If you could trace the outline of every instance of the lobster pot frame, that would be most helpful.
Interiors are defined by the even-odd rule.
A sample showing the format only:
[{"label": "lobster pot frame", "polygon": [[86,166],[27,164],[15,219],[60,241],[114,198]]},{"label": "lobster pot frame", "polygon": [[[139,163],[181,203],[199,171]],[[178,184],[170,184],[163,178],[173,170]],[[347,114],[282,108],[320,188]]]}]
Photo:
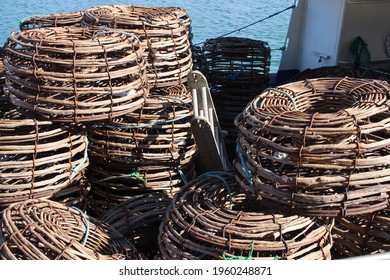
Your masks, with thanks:
[{"label": "lobster pot frame", "polygon": [[206,58],[206,75],[211,85],[222,85],[229,84],[237,87],[254,86],[262,86],[268,83],[269,78],[271,51],[267,43],[259,40],[255,40],[247,38],[227,37],[208,39],[203,45],[205,60]]},{"label": "lobster pot frame", "polygon": [[57,27],[81,27],[81,21],[83,17],[84,13],[83,11],[75,11],[73,12],[68,12],[55,14],[37,15],[26,18],[20,22],[19,26],[21,31],[38,28]]},{"label": "lobster pot frame", "polygon": [[116,259],[141,259],[141,256],[132,244],[113,228],[102,222],[86,215],[76,208],[70,208],[62,204],[48,200],[42,199],[31,199],[23,202],[12,204],[2,212],[0,223],[0,259],[17,260],[94,260],[99,259],[103,260]]},{"label": "lobster pot frame", "polygon": [[256,96],[266,88],[269,82],[269,76],[271,52],[270,48],[266,42],[247,38],[227,37],[206,40],[203,46],[203,52],[205,67],[202,67],[210,85],[210,89],[220,124],[222,129],[229,133],[225,139],[227,145],[234,146],[237,136],[237,131],[234,122],[235,117],[242,112],[246,105]]},{"label": "lobster pot frame", "polygon": [[166,210],[171,201],[164,192],[153,192],[135,196],[120,204],[110,209],[100,218],[102,221],[107,223],[123,235],[131,240],[139,252],[140,252],[149,259],[153,259],[158,251],[158,234],[159,226]]},{"label": "lobster pot frame", "polygon": [[167,196],[171,198],[179,191],[185,180],[193,180],[196,174],[195,170],[195,166],[192,162],[188,169],[177,171],[175,169],[158,172],[154,172],[149,170],[145,171],[134,171],[129,174],[119,173],[123,175],[108,174],[101,169],[97,171],[94,165],[89,166],[88,178],[91,183],[91,189],[88,195],[88,212],[95,217],[99,217],[111,208],[130,199],[135,196],[146,193],[159,192],[164,192]]},{"label": "lobster pot frame", "polygon": [[82,25],[87,26],[103,26],[125,31],[133,34],[139,38],[141,45],[144,50],[143,54],[147,61],[147,79],[150,87],[166,87],[185,83],[188,75],[192,68],[192,60],[190,28],[191,21],[186,10],[178,7],[155,7],[133,6],[100,6],[86,10],[82,21]]},{"label": "lobster pot frame", "polygon": [[4,207],[14,202],[18,202],[30,198],[49,198],[57,195],[65,199],[63,195],[70,196],[84,191],[78,183],[82,178],[84,170],[88,164],[87,147],[87,138],[83,129],[77,126],[69,127],[24,116],[8,102],[4,95],[0,100],[0,149],[1,153],[0,160],[0,207]]},{"label": "lobster pot frame", "polygon": [[203,174],[180,190],[167,209],[164,219],[160,226],[159,242],[160,246],[160,258],[165,259],[300,259],[331,259],[330,250],[332,243],[332,238],[330,232],[334,222],[332,218],[303,217],[295,215],[289,216],[271,211],[259,206],[258,202],[242,193],[235,182],[233,174],[214,173]]},{"label": "lobster pot frame", "polygon": [[98,123],[88,126],[90,143],[89,152],[91,163],[89,170],[89,178],[92,184],[92,194],[98,187],[100,194],[103,190],[108,193],[122,195],[126,197],[140,191],[166,191],[171,197],[185,181],[193,179],[195,172],[195,158],[197,149],[190,129],[191,109],[191,97],[185,87],[183,85],[162,89],[154,90],[152,95],[148,97],[142,107],[134,112],[118,118],[107,124],[103,123]]},{"label": "lobster pot frame", "polygon": [[6,69],[6,86],[13,104],[54,121],[63,122],[85,122],[95,120],[110,119],[133,111],[139,107],[148,92],[145,73],[146,62],[142,55],[142,50],[137,39],[126,33],[109,30],[94,30],[90,29],[54,27],[34,29],[18,32],[12,32],[5,45],[4,54],[4,62]]},{"label": "lobster pot frame", "polygon": [[334,245],[332,248],[332,255],[338,258],[358,256],[372,254],[390,252],[390,209],[386,209],[375,213],[344,218],[340,217],[336,218],[336,224],[332,231],[332,235],[334,240]]},{"label": "lobster pot frame", "polygon": [[389,160],[390,156],[388,129],[390,124],[389,103],[389,86],[386,82],[375,80],[340,78],[323,78],[295,82],[265,91],[253,100],[235,120],[239,133],[237,154],[238,158],[235,163],[237,179],[244,189],[271,201],[272,205],[284,207],[305,215],[324,216],[351,216],[373,212],[386,208],[389,202],[390,180]]}]

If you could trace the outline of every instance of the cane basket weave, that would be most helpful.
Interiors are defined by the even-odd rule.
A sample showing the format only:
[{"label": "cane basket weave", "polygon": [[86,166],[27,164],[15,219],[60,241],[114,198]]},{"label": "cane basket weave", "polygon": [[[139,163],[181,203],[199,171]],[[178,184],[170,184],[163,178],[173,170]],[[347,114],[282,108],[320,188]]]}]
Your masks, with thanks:
[{"label": "cane basket weave", "polygon": [[247,38],[231,37],[224,37],[220,38],[209,39],[204,43],[203,48],[207,66],[206,75],[211,85],[224,85],[233,84],[237,87],[242,86],[254,86],[266,84],[269,80],[271,50],[267,42]]},{"label": "cane basket weave", "polygon": [[390,141],[388,135],[390,123],[389,104],[389,85],[385,81],[347,78],[319,78],[291,83],[268,89],[254,99],[234,121],[239,131],[236,166],[237,179],[244,189],[262,197],[276,207],[280,206],[306,215],[323,216],[348,216],[374,212],[386,208],[389,202],[390,182]]},{"label": "cane basket weave", "polygon": [[144,50],[143,54],[147,61],[147,74],[148,82],[151,87],[164,87],[182,84],[186,82],[188,73],[192,70],[192,56],[190,40],[190,26],[191,20],[186,10],[178,7],[155,7],[133,6],[123,6],[102,6],[96,7],[86,10],[82,21],[82,25],[87,26],[103,26],[132,33],[138,37],[141,45]]},{"label": "cane basket weave", "polygon": [[109,30],[97,30],[77,28],[54,27],[34,29],[18,32],[12,32],[5,45],[4,54],[4,62],[6,70],[6,86],[13,104],[54,121],[65,122],[83,122],[95,120],[108,119],[134,111],[143,102],[143,98],[148,93],[146,83],[145,69],[146,63],[142,55],[142,50],[137,39],[131,34]]},{"label": "cane basket weave", "polygon": [[67,12],[55,14],[37,15],[26,18],[20,22],[20,29],[21,31],[30,29],[50,27],[80,27],[81,25],[81,21],[83,17],[84,13],[83,11],[77,11],[73,12]]},{"label": "cane basket weave", "polygon": [[31,199],[23,202],[12,204],[2,212],[0,222],[0,259],[17,260],[53,260],[60,259],[64,260],[129,259],[140,259],[141,256],[130,242],[110,226],[98,220],[87,216],[77,209],[68,207],[59,203],[43,199]]},{"label": "cane basket weave", "polygon": [[84,130],[78,126],[66,126],[26,116],[10,104],[4,95],[0,99],[0,200],[0,208],[15,202],[23,201],[29,198],[48,198],[56,196],[65,199],[83,190],[79,184],[85,169],[89,162],[87,154],[87,137]]},{"label": "cane basket weave", "polygon": [[266,88],[270,80],[269,75],[271,55],[271,50],[267,42],[247,38],[233,37],[224,37],[220,38],[208,39],[203,46],[203,51],[204,59],[200,61],[205,63],[204,67],[200,66],[203,70],[208,81],[213,100],[221,128],[228,132],[225,142],[227,147],[234,146],[237,136],[237,130],[234,124],[235,117],[242,112],[246,105],[256,96]]},{"label": "cane basket weave", "polygon": [[370,214],[355,216],[345,218],[337,217],[336,220],[335,226],[332,231],[332,235],[334,240],[334,245],[332,248],[332,255],[338,258],[350,257],[388,252],[390,251],[390,209],[387,209]]},{"label": "cane basket weave", "polygon": [[288,216],[259,206],[258,202],[240,192],[232,174],[227,175],[215,172],[210,174],[206,173],[183,187],[173,200],[167,210],[163,221],[160,226],[159,242],[161,259],[316,259],[330,259],[330,250],[332,243],[330,231],[334,222],[332,218],[326,218],[306,217],[295,215]]},{"label": "cane basket weave", "polygon": [[171,196],[175,194],[183,183],[192,179],[195,174],[195,160],[197,151],[190,127],[191,113],[191,97],[185,86],[182,85],[152,90],[150,95],[139,109],[124,116],[115,119],[109,123],[96,123],[88,125],[90,143],[89,152],[91,163],[88,174],[92,186],[91,195],[99,200],[99,204],[91,201],[91,205],[101,204],[105,197],[109,200],[107,205],[109,209],[116,204],[124,201],[136,194],[152,191],[164,191]]},{"label": "cane basket weave", "polygon": [[131,240],[140,253],[149,259],[154,259],[158,251],[158,240],[159,226],[162,221],[165,212],[172,199],[163,192],[152,192],[135,196],[122,203],[115,206],[108,210],[100,219],[114,228],[124,236]]}]

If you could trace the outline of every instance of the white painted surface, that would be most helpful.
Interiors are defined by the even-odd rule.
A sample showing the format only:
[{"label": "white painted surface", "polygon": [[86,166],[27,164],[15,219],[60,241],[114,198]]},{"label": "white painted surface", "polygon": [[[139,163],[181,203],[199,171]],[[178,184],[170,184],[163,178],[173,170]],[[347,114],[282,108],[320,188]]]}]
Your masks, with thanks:
[{"label": "white painted surface", "polygon": [[384,42],[385,38],[390,32],[390,0],[299,0],[298,5],[293,11],[288,33],[288,49],[283,53],[279,70],[289,70],[296,69],[302,71],[308,68],[316,68],[324,66],[332,66],[341,63],[346,63],[351,62],[352,56],[349,49],[350,45],[357,36],[361,36],[367,43],[371,56],[372,60],[377,60],[390,59],[386,57]]}]

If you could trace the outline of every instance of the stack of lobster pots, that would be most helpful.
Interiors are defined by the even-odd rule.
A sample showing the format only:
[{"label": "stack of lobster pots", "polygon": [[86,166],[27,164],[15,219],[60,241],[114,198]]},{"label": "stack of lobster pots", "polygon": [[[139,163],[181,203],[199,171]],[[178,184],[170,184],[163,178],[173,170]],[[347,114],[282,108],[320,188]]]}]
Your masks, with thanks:
[{"label": "stack of lobster pots", "polygon": [[146,87],[150,90],[142,104],[134,111],[113,119],[108,122],[96,122],[88,124],[88,132],[90,139],[90,161],[89,177],[92,185],[90,208],[97,215],[104,214],[104,211],[134,196],[147,192],[163,191],[171,198],[185,182],[192,179],[195,174],[194,160],[196,155],[196,149],[190,128],[192,101],[186,85],[187,76],[192,68],[192,55],[190,45],[190,19],[187,12],[180,8],[157,8],[133,6],[102,6],[85,10],[81,25],[90,28],[108,28],[136,39],[139,43],[142,50],[140,57],[146,61]]},{"label": "stack of lobster pots", "polygon": [[[3,211],[2,224],[10,222],[6,209],[23,213],[26,207],[37,209],[46,204],[51,209],[58,208],[75,218],[82,219],[85,223],[76,222],[88,237],[89,218],[101,216],[111,207],[138,195],[162,197],[158,201],[171,198],[187,180],[194,179],[196,148],[190,129],[192,101],[186,86],[186,78],[192,67],[190,44],[190,20],[186,11],[179,8],[159,8],[128,6],[95,7],[84,11],[33,17],[24,20],[20,25],[21,31],[12,32],[4,47],[3,59],[5,72],[4,93],[1,97],[0,151],[0,206]],[[11,253],[7,246],[1,246],[0,258],[30,259],[26,251]],[[113,255],[121,251],[99,252],[92,244],[87,258],[100,254]],[[13,233],[3,231],[0,244],[10,244]],[[83,210],[79,216],[67,207],[77,207]],[[123,258],[143,258],[137,252]],[[20,235],[29,234],[29,230],[20,229]],[[70,259],[77,256],[71,255],[55,257]],[[34,259],[44,258],[40,252]]]},{"label": "stack of lobster pots", "polygon": [[234,158],[234,151],[233,154],[229,150],[234,149],[237,136],[237,132],[234,123],[234,119],[244,109],[247,104],[251,100],[268,86],[270,79],[269,74],[270,68],[271,50],[267,42],[248,38],[232,37],[219,37],[217,38],[209,39],[202,45],[203,59],[197,65],[207,78],[215,107],[219,120],[222,129],[226,131],[225,143],[231,160]]},{"label": "stack of lobster pots", "polygon": [[389,93],[390,85],[385,81],[344,77],[309,79],[290,83],[265,90],[253,99],[235,119],[235,124],[238,130],[237,149],[233,172],[217,171],[202,174],[179,191],[165,213],[158,237],[160,246],[159,259],[242,259],[331,259],[389,252],[390,222],[389,209],[390,183],[390,146],[389,135],[390,115],[388,110],[390,103]]},{"label": "stack of lobster pots", "polygon": [[389,94],[390,86],[386,81],[343,77],[345,78],[320,78],[303,80],[268,89],[254,99],[234,121],[239,131],[235,167],[236,180],[244,191],[262,199],[261,204],[283,212],[313,217],[335,218],[335,225],[332,230],[333,243],[332,256],[338,258],[388,252],[390,232],[389,200],[390,192],[390,148],[389,133],[390,115],[388,110],[390,103]]}]

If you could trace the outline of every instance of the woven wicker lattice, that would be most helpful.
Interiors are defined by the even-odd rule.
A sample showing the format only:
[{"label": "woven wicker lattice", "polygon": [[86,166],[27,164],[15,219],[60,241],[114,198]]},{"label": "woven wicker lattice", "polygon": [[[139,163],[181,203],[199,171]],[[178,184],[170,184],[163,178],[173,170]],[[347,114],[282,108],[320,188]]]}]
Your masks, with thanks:
[{"label": "woven wicker lattice", "polygon": [[83,11],[76,11],[74,12],[68,12],[56,14],[38,15],[29,17],[20,22],[20,30],[25,30],[37,28],[54,27],[68,26],[72,26],[81,27],[80,23],[83,17],[84,13]]},{"label": "woven wicker lattice", "polygon": [[141,191],[165,191],[172,196],[183,183],[184,175],[189,181],[194,175],[194,161],[196,153],[196,148],[190,128],[191,110],[191,98],[185,86],[177,86],[169,88],[154,90],[152,95],[148,97],[142,107],[134,112],[113,120],[110,124],[99,123],[89,126],[89,135],[90,143],[89,147],[91,162],[89,176],[92,186],[92,194],[96,194],[102,198],[108,197],[117,203],[119,198],[126,199]]},{"label": "woven wicker lattice", "polygon": [[151,87],[163,87],[181,84],[186,82],[188,74],[192,67],[192,55],[190,45],[190,25],[191,21],[186,10],[176,7],[154,7],[132,6],[100,6],[86,10],[82,24],[88,26],[105,26],[111,28],[122,30],[135,34],[139,38],[144,51],[144,55],[147,60],[147,74],[148,82]]},{"label": "woven wicker lattice", "polygon": [[158,251],[158,238],[159,226],[162,220],[167,207],[170,203],[171,199],[167,197],[165,193],[161,192],[153,192],[132,197],[126,201],[108,210],[101,218],[101,220],[109,224],[124,236],[133,241],[135,246],[142,254],[150,259],[154,258]]},{"label": "woven wicker lattice", "polygon": [[251,102],[235,121],[239,134],[237,153],[239,157],[236,162],[237,178],[242,187],[271,201],[274,206],[284,206],[307,215],[330,216],[348,216],[374,212],[387,207],[390,188],[390,172],[389,163],[390,155],[388,129],[390,124],[389,105],[389,85],[384,81],[346,78],[324,78],[295,82],[265,91]]},{"label": "woven wicker lattice", "polygon": [[160,226],[159,242],[161,258],[166,259],[330,259],[330,251],[332,240],[330,232],[333,224],[333,219],[329,218],[304,217],[296,215],[288,216],[260,207],[258,202],[240,192],[232,174],[228,175],[217,173],[203,175],[186,185],[173,199]]},{"label": "woven wicker lattice", "polygon": [[386,209],[375,213],[345,218],[336,217],[336,224],[332,231],[334,241],[334,245],[332,248],[333,255],[336,257],[350,257],[371,254],[390,252],[390,209]]},{"label": "woven wicker lattice", "polygon": [[137,39],[133,36],[126,33],[109,30],[90,30],[79,28],[67,28],[57,27],[53,28],[32,29],[20,32],[13,32],[6,43],[4,51],[4,62],[6,69],[7,87],[9,91],[11,100],[14,104],[48,118],[53,121],[70,122],[81,122],[104,119],[108,119],[128,113],[138,108],[147,92],[145,77],[145,71],[146,63],[142,55],[142,50]]},{"label": "woven wicker lattice", "polygon": [[248,103],[250,101],[267,87],[269,80],[269,76],[271,52],[270,48],[266,42],[247,38],[231,37],[222,37],[220,38],[210,39],[205,42],[203,48],[203,53],[204,59],[199,62],[206,65],[199,66],[205,74],[207,78],[217,114],[222,129],[228,132],[225,141],[227,145],[234,144],[237,137],[237,131],[234,122],[235,117],[240,114]]},{"label": "woven wicker lattice", "polygon": [[141,257],[132,244],[112,227],[100,221],[85,215],[79,210],[65,206],[59,203],[41,199],[33,199],[18,203],[12,204],[2,212],[0,223],[0,259],[14,259],[31,260],[64,259],[68,260],[91,259],[140,259]]},{"label": "woven wicker lattice", "polygon": [[88,166],[87,148],[87,138],[82,128],[76,126],[70,127],[53,123],[49,121],[43,121],[24,116],[8,102],[4,95],[0,100],[0,208],[16,202],[31,198],[52,197],[61,192],[58,196],[62,199],[80,190],[78,182],[82,177],[83,170]]},{"label": "woven wicker lattice", "polygon": [[207,77],[210,84],[221,85],[232,83],[235,85],[248,86],[263,85],[269,81],[270,59],[271,50],[267,43],[262,41],[247,38],[227,37],[208,39],[203,45],[204,53],[207,63]]}]

